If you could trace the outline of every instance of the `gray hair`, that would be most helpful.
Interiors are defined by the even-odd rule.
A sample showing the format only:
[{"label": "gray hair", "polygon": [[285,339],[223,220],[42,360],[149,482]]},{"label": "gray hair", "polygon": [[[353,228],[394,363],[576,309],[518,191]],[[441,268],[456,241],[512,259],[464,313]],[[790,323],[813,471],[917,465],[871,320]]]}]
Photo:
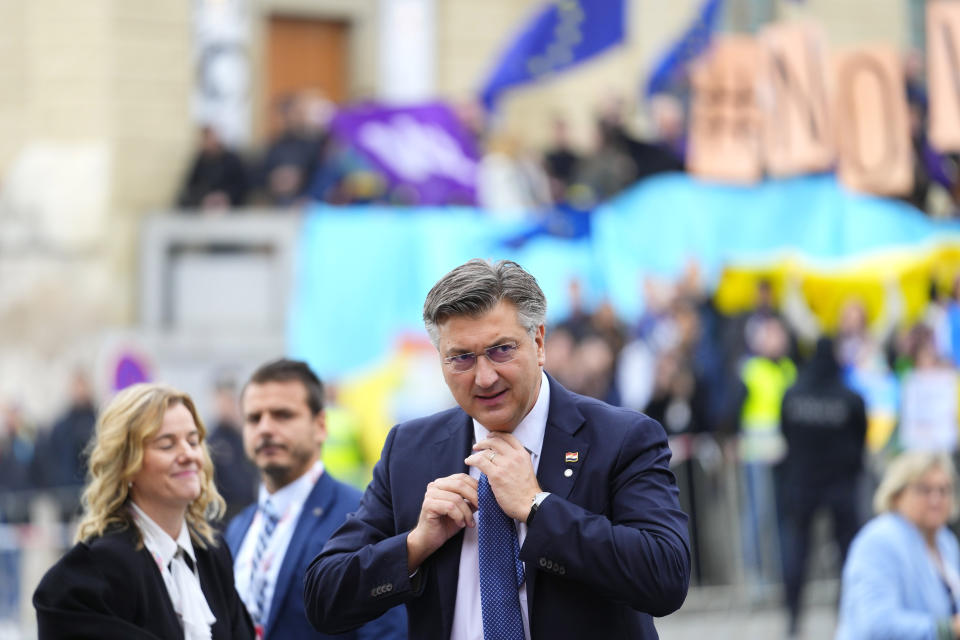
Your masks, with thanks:
[{"label": "gray hair", "polygon": [[[893,510],[896,501],[907,486],[920,478],[932,469],[941,469],[949,475],[952,484],[955,484],[955,469],[949,455],[941,452],[909,451],[900,455],[890,463],[874,495],[873,504],[876,513],[881,513]],[[956,509],[956,499],[954,503],[953,516]]]},{"label": "gray hair", "polygon": [[426,329],[435,347],[439,345],[439,332],[438,325],[450,317],[463,316],[477,317],[488,312],[504,300],[515,306],[520,324],[533,336],[539,326],[544,325],[546,313],[546,299],[535,278],[515,262],[507,260],[494,262],[478,259],[473,259],[449,272],[436,283],[426,297],[423,310],[423,318]]}]

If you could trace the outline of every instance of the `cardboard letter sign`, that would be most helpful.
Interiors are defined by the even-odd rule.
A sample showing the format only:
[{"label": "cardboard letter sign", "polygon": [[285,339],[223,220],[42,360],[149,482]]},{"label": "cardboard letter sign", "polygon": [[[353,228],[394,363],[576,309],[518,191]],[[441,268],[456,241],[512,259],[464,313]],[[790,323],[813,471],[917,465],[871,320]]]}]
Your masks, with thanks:
[{"label": "cardboard letter sign", "polygon": [[687,164],[689,173],[704,179],[738,183],[753,183],[761,180],[762,170],[760,147],[760,118],[756,95],[760,70],[760,47],[755,39],[743,36],[718,37],[710,50],[693,69],[692,78],[694,93],[691,111],[690,135]]},{"label": "cardboard letter sign", "polygon": [[937,0],[927,3],[927,49],[929,96],[929,138],[932,145],[942,152],[960,152],[960,2]]},{"label": "cardboard letter sign", "polygon": [[834,75],[836,98],[837,135],[839,144],[839,178],[842,183],[853,190],[881,195],[902,195],[910,192],[913,181],[913,156],[910,135],[904,76],[898,51],[891,46],[879,46],[859,48],[839,55],[836,60]]},{"label": "cardboard letter sign", "polygon": [[828,170],[833,165],[835,154],[828,85],[829,72],[826,37],[822,29],[812,24],[775,24],[764,29],[761,34],[764,65],[763,75],[765,90],[761,95],[764,123],[763,150],[767,169],[771,176],[783,176]]}]

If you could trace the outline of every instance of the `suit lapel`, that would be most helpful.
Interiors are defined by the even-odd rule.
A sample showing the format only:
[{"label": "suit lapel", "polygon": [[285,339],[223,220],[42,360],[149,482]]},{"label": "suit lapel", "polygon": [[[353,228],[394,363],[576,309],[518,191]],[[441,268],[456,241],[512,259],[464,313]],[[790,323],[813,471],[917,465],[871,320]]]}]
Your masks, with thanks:
[{"label": "suit lapel", "polygon": [[304,503],[282,562],[271,601],[270,614],[265,627],[265,636],[269,637],[280,608],[292,583],[300,584],[302,580],[294,580],[292,575],[299,564],[302,555],[307,547],[308,538],[316,529],[328,511],[335,494],[335,483],[325,471],[320,476]]},{"label": "suit lapel", "polygon": [[586,461],[590,445],[577,435],[585,420],[582,414],[573,401],[573,395],[548,376],[550,384],[550,404],[537,476],[539,484],[544,491],[551,492],[564,499],[568,497]]},{"label": "suit lapel", "polygon": [[[589,444],[577,435],[585,420],[582,414],[574,402],[574,396],[548,375],[550,387],[550,404],[537,473],[538,482],[542,490],[554,494],[559,498],[567,499],[587,459]],[[533,612],[536,583],[538,571],[527,566],[527,596],[528,618],[533,626]]]},{"label": "suit lapel", "polygon": [[[457,473],[468,473],[468,469],[464,461],[471,451],[473,442],[473,430],[471,417],[461,411],[453,413],[451,420],[446,424],[441,437],[432,445],[432,479],[444,477]],[[444,637],[449,637],[452,627],[456,596],[460,556],[463,539],[462,531],[446,542],[436,554],[432,569],[436,577],[438,594],[441,599],[439,610]]]},{"label": "suit lapel", "polygon": [[464,461],[471,451],[473,442],[473,428],[471,418],[461,410],[452,414],[451,418],[444,426],[438,438],[433,444],[431,460],[434,479],[451,475],[457,473],[468,473],[468,469]]}]

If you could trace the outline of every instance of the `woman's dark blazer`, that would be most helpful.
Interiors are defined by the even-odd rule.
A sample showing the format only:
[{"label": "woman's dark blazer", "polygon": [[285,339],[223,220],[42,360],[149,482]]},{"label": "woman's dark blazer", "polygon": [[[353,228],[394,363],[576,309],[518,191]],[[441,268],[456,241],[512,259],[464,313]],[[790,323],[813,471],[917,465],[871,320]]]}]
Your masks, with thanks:
[{"label": "woman's dark blazer", "polygon": [[[159,569],[149,551],[142,547],[138,551],[135,531],[128,529],[110,531],[103,536],[74,546],[47,572],[33,596],[40,640],[95,640],[180,640],[184,635]],[[251,620],[235,589],[231,555],[227,546],[219,537],[216,545],[204,549],[194,546],[201,587],[216,620],[211,632],[214,640],[252,640],[254,636]]]}]

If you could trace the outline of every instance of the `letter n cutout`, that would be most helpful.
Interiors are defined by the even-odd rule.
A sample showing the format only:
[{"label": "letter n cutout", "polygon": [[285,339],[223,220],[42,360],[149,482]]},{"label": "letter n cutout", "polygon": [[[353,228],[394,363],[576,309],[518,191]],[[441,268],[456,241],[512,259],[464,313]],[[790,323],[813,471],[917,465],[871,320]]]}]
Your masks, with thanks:
[{"label": "letter n cutout", "polygon": [[760,36],[763,52],[765,84],[769,93],[762,102],[764,119],[763,147],[765,164],[770,175],[779,177],[828,170],[833,166],[836,156],[830,110],[829,66],[827,56],[827,41],[823,29],[812,23],[781,24],[770,25],[762,31]]}]

